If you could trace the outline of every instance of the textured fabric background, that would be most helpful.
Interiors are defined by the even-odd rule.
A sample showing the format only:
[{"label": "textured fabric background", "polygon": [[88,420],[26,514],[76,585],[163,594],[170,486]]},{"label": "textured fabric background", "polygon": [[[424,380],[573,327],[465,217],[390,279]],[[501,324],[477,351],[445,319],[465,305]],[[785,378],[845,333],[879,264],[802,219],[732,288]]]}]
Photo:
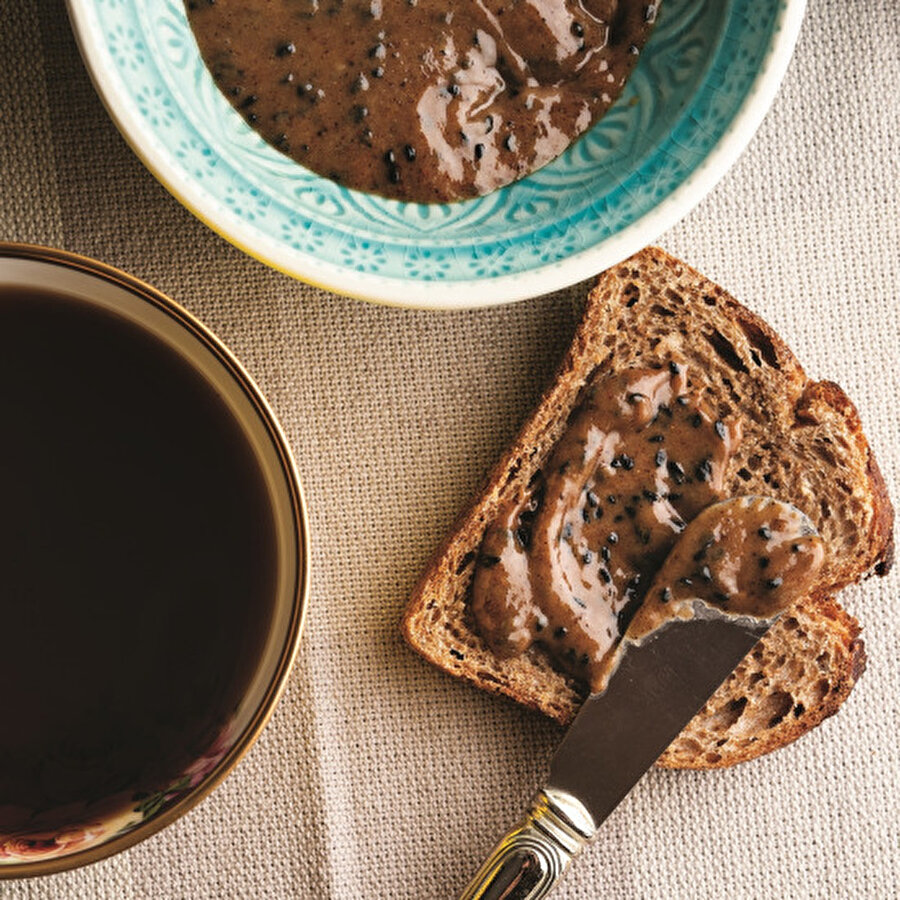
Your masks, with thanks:
[{"label": "textured fabric background", "polygon": [[[405,650],[396,627],[406,596],[434,545],[537,397],[573,330],[584,285],[501,309],[443,314],[378,308],[318,291],[269,271],[208,231],[157,184],[121,139],[91,87],[71,36],[62,0],[1,0],[0,5],[0,238],[55,245],[99,258],[144,278],[192,310],[234,349],[269,397],[295,450],[309,502],[312,536],[311,604],[302,649],[285,696],[259,742],[219,789],[175,825],[124,854],[79,871],[30,881],[0,882],[0,899],[35,900],[46,898],[453,898],[536,788],[561,732],[539,717],[452,681]],[[775,325],[814,377],[838,380],[857,403],[895,500],[900,469],[900,430],[897,413],[900,261],[900,21],[895,0],[813,0],[784,89],[749,150],[709,198],[659,243],[718,281]],[[794,745],[762,760],[720,773],[650,772],[617,811],[555,895],[562,900],[605,898],[886,898],[900,896],[900,578],[896,575],[846,592],[843,601],[864,623],[870,668],[840,714]]]}]

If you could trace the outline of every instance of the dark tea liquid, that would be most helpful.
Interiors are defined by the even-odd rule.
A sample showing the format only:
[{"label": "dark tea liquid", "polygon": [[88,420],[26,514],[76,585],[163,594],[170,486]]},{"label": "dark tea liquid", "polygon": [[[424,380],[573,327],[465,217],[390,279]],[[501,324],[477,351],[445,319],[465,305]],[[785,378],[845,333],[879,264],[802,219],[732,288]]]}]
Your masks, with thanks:
[{"label": "dark tea liquid", "polygon": [[165,788],[210,747],[229,720],[253,672],[273,611],[276,573],[275,528],[259,463],[229,410],[211,386],[176,353],[123,318],[80,301],[39,292],[0,288],[0,697],[0,834],[26,829],[35,820],[78,818],[85,802],[97,804],[124,790],[138,796]]}]

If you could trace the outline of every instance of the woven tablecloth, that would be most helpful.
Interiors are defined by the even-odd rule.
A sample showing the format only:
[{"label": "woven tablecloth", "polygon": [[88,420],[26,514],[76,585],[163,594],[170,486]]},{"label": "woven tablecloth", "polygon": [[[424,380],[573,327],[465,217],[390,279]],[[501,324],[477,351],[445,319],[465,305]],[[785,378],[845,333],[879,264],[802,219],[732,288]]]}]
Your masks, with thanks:
[{"label": "woven tablecloth", "polygon": [[[223,241],[182,208],[152,177],[123,141],[94,92],[74,43],[62,0],[1,0],[0,5],[0,238],[53,245],[101,259],[150,282],[194,312],[235,351],[271,401],[295,453],[308,498],[312,542],[310,607],[301,650],[285,695],[258,742],[225,782],[187,816],[129,851],[78,871],[28,881],[0,882],[0,898],[410,898],[454,898],[503,830],[517,819],[539,783],[562,732],[543,717],[449,679],[407,650],[396,627],[407,596],[428,555],[537,398],[572,334],[586,285],[502,308],[448,314],[380,308],[320,291],[273,272]],[[774,325],[814,378],[836,379],[854,399],[895,500],[900,464],[898,413],[900,325],[900,20],[895,0],[812,0],[797,51],[778,99],[747,152],[712,194],[658,243],[717,281]],[[870,666],[839,715],[785,750],[730,770],[709,773],[649,772],[611,818],[555,894],[561,900],[608,898],[888,898],[900,894],[900,580],[896,574],[844,592],[843,601],[864,624]]]}]

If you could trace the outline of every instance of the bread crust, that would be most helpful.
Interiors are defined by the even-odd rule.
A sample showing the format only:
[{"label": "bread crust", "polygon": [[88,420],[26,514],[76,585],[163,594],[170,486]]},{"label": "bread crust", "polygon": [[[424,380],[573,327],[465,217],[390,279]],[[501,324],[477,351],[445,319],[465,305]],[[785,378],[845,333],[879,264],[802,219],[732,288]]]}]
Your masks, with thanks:
[{"label": "bread crust", "polygon": [[[791,742],[840,708],[863,669],[865,656],[857,622],[839,607],[830,594],[871,571],[886,573],[893,551],[893,512],[882,475],[865,438],[857,410],[842,389],[831,381],[810,382],[792,351],[766,322],[695,270],[657,248],[649,248],[602,274],[590,293],[581,320],[552,381],[506,451],[489,472],[473,503],[462,512],[431,558],[413,589],[401,626],[406,641],[424,657],[455,676],[541,712],[566,725],[586,695],[584,686],[556,671],[543,651],[533,647],[520,657],[498,660],[480,639],[467,604],[474,560],[485,530],[502,504],[540,467],[563,432],[585,386],[598,369],[635,365],[638,339],[621,336],[633,305],[658,332],[659,349],[646,349],[664,356],[668,340],[716,372],[716,396],[725,409],[736,406],[737,382],[750,393],[744,415],[772,419],[753,426],[763,435],[776,421],[786,440],[806,440],[802,447],[811,454],[809,483],[790,471],[764,472],[766,460],[751,454],[734,476],[735,494],[759,482],[766,492],[796,504],[808,514],[834,545],[821,580],[795,613],[829,645],[828,688],[817,702],[741,741],[729,739],[712,748],[700,713],[662,758],[660,765],[685,768],[722,767],[759,756]],[[834,474],[835,466],[847,468],[843,491],[836,499],[836,511],[825,507],[814,479]],[[708,709],[718,709],[737,688],[733,676],[711,699]],[[765,649],[792,638],[773,629],[760,646]],[[863,527],[840,534],[832,519]],[[684,333],[669,337],[664,324],[675,320]]]}]

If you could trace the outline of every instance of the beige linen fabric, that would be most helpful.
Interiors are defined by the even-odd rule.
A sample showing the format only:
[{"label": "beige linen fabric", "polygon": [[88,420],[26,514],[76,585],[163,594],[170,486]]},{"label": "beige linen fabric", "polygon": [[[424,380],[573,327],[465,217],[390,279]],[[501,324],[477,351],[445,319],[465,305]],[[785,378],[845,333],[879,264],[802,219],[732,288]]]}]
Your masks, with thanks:
[{"label": "beige linen fabric", "polygon": [[[444,314],[378,308],[328,294],[272,272],[221,240],[177,204],[153,179],[119,136],[92,89],[72,39],[62,0],[1,0],[0,5],[0,238],[51,244],[99,258],[147,280],[192,310],[233,348],[264,390],[286,429],[307,491],[312,537],[311,604],[302,648],[286,694],[262,737],[232,775],[204,803],[168,829],[123,854],[79,871],[30,881],[0,882],[3,900],[175,898],[453,898],[538,785],[561,732],[544,719],[448,679],[406,650],[396,628],[407,594],[438,539],[538,396],[572,333],[585,285],[504,308]],[[658,242],[726,287],[769,320],[793,347],[812,377],[838,380],[856,402],[895,499],[900,458],[897,400],[900,268],[900,20],[894,0],[812,0],[797,52],[778,100],[744,157],[699,208]],[[898,896],[900,877],[900,578],[895,575],[845,592],[844,602],[864,623],[870,668],[839,715],[794,745],[762,760],[717,773],[651,772],[615,813],[555,894],[562,900],[606,898],[888,898]]]}]

